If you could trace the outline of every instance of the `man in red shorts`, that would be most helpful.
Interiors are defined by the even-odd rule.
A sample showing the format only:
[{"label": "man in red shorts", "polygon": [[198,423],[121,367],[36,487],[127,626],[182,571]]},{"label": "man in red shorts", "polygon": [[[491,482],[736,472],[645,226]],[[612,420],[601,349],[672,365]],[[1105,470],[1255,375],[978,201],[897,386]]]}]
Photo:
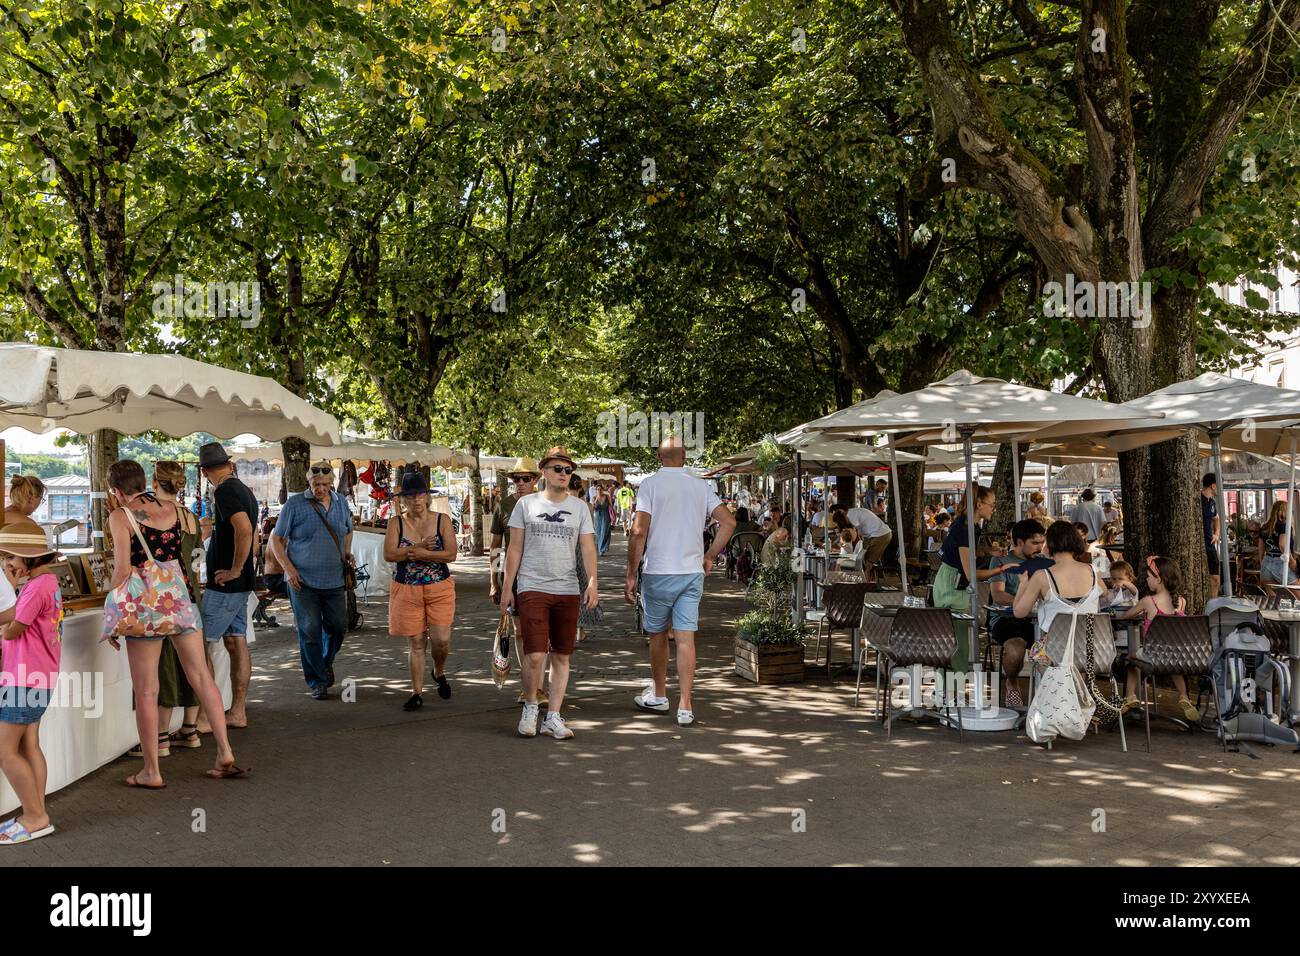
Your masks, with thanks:
[{"label": "man in red shorts", "polygon": [[[569,659],[575,646],[580,603],[589,609],[598,606],[596,546],[591,512],[585,502],[568,494],[569,479],[577,466],[564,447],[554,446],[541,461],[542,491],[518,499],[509,521],[510,535],[501,590],[502,600],[517,602],[519,640],[524,651],[523,676],[525,698],[519,728],[520,736],[536,736],[539,711],[537,696],[547,651],[551,656],[548,712],[540,732],[560,740],[574,737],[560,714],[569,674]],[[576,558],[579,545],[583,550],[584,566],[588,574],[585,593],[579,594]]]}]

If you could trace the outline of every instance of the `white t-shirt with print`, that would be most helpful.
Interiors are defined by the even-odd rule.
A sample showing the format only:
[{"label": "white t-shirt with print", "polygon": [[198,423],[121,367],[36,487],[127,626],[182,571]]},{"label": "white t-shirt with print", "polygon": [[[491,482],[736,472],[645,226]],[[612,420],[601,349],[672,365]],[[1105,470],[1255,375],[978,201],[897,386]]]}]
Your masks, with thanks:
[{"label": "white t-shirt with print", "polygon": [[539,492],[520,497],[511,515],[508,525],[513,529],[524,529],[523,550],[516,580],[518,592],[536,591],[556,595],[576,595],[581,594],[576,575],[577,548],[582,534],[595,534],[590,509],[584,500],[566,494],[564,501],[552,502]]},{"label": "white t-shirt with print", "polygon": [[639,489],[636,510],[651,515],[651,520],[645,552],[644,574],[658,575],[703,573],[704,530],[711,514],[721,503],[712,483],[691,474],[681,467],[664,467],[643,481]]}]

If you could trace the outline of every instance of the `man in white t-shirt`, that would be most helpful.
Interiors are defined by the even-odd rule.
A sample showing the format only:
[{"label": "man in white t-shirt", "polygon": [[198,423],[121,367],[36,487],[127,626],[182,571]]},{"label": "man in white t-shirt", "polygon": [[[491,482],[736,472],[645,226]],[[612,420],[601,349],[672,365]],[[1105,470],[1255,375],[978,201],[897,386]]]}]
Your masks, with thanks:
[{"label": "man in white t-shirt", "polygon": [[[569,674],[569,660],[575,646],[580,605],[589,609],[598,606],[597,563],[594,529],[590,508],[580,499],[568,494],[568,485],[576,464],[563,447],[556,446],[539,462],[544,482],[542,491],[519,498],[509,520],[510,534],[501,591],[507,610],[518,614],[518,633],[523,652],[524,707],[518,729],[521,736],[536,736],[539,711],[538,694],[547,651],[551,656],[548,713],[540,732],[560,740],[573,737],[560,714]],[[582,594],[577,579],[577,550],[581,548],[587,580]]]},{"label": "man in white t-shirt", "polygon": [[892,539],[892,531],[882,518],[872,509],[858,507],[845,510],[844,517],[862,537],[864,550],[863,567],[869,581],[875,581],[875,566],[883,556]]},{"label": "man in white t-shirt", "polygon": [[[644,555],[640,592],[644,629],[650,636],[653,684],[633,700],[640,709],[663,713],[670,709],[667,696],[668,640],[670,628],[675,639],[680,698],[676,721],[684,727],[694,722],[691,694],[696,660],[694,641],[705,575],[734,532],[735,519],[709,482],[685,472],[685,449],[679,437],[673,436],[662,441],[657,454],[663,467],[643,481],[638,491],[635,518],[629,544],[625,598],[630,605],[637,600],[637,570]],[[718,530],[707,553],[704,548],[704,531],[710,519],[718,521]]]}]

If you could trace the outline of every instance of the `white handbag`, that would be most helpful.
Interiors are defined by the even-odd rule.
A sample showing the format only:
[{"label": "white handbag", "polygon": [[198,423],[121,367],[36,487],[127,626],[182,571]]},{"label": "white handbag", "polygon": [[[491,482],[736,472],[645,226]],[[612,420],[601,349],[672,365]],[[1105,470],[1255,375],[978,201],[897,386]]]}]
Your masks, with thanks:
[{"label": "white handbag", "polygon": [[1059,663],[1054,663],[1047,668],[1027,711],[1025,727],[1027,735],[1036,743],[1046,743],[1060,736],[1075,740],[1083,739],[1093,716],[1095,704],[1083,678],[1074,667],[1074,643],[1078,614],[1073,614],[1066,650]]}]

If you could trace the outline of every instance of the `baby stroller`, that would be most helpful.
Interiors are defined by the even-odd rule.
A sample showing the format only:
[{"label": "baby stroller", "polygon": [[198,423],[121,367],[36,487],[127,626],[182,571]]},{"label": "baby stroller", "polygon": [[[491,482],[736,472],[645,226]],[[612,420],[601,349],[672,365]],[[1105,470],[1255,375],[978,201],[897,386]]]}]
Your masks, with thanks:
[{"label": "baby stroller", "polygon": [[[1226,752],[1231,742],[1235,750],[1246,741],[1300,747],[1300,736],[1290,724],[1288,705],[1290,698],[1290,672],[1272,655],[1261,612],[1252,602],[1243,598],[1218,597],[1210,600],[1206,606],[1214,652],[1211,662],[1211,681],[1216,705],[1218,734]],[[1256,755],[1246,746],[1247,754]]]}]

